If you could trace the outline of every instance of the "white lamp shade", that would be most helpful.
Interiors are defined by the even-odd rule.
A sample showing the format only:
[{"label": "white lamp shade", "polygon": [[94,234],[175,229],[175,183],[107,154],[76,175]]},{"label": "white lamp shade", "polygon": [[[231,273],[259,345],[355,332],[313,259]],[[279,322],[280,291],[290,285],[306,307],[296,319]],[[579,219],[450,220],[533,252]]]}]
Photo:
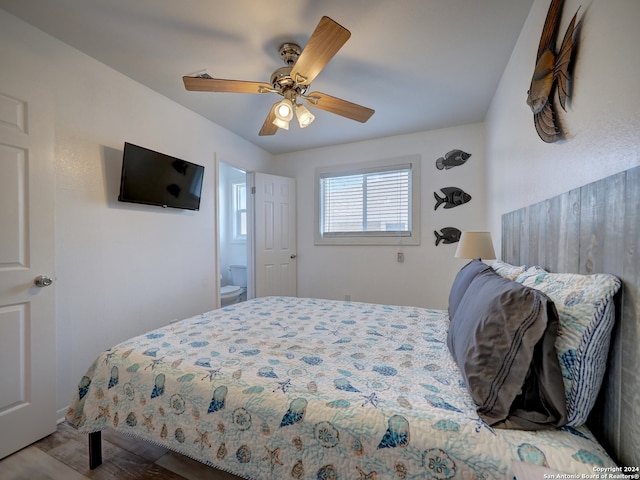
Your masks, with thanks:
[{"label": "white lamp shade", "polygon": [[304,128],[311,124],[314,121],[315,117],[304,105],[297,104],[295,108],[297,117],[300,127],[300,128]]},{"label": "white lamp shade", "polygon": [[289,121],[276,117],[273,121],[273,125],[275,125],[279,128],[287,130],[289,129]]},{"label": "white lamp shade", "polygon": [[462,232],[455,254],[455,258],[459,258],[472,259],[476,258],[483,259],[494,259],[496,258],[490,232]]}]

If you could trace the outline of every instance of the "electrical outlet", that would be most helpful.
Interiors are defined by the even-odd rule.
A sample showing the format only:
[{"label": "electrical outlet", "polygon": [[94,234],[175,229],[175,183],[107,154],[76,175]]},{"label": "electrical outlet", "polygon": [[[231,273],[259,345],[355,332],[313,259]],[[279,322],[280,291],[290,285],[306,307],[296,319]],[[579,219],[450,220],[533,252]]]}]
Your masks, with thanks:
[{"label": "electrical outlet", "polygon": [[398,252],[397,255],[397,262],[399,263],[403,263],[404,261],[404,253],[402,252]]}]

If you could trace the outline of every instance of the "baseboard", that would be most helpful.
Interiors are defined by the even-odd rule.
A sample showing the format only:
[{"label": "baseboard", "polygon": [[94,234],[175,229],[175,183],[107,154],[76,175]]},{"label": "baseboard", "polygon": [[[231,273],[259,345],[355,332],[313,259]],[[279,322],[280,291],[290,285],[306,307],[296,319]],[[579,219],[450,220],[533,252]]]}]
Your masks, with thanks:
[{"label": "baseboard", "polygon": [[59,424],[65,421],[65,416],[67,412],[69,407],[67,406],[64,407],[64,408],[57,410],[56,415],[56,419],[57,417],[56,423]]}]

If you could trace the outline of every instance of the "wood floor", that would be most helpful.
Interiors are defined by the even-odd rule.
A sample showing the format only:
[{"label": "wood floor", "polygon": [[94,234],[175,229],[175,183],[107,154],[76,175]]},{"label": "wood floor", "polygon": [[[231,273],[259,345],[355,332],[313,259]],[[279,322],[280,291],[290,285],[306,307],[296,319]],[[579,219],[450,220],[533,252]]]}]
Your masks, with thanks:
[{"label": "wood floor", "polygon": [[85,479],[138,480],[240,480],[240,478],[204,465],[189,458],[167,450],[161,447],[108,430],[103,432],[102,439],[103,464],[94,470],[88,470],[88,438],[63,422],[59,425],[55,433],[0,461],[0,480],[81,480]]}]

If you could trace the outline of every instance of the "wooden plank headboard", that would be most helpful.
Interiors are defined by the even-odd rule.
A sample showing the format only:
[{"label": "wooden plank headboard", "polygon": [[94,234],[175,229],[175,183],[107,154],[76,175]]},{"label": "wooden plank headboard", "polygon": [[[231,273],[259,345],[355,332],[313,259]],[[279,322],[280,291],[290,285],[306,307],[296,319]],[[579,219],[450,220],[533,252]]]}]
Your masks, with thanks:
[{"label": "wooden plank headboard", "polygon": [[623,285],[616,302],[616,322],[611,343],[607,371],[597,403],[589,419],[589,427],[620,466],[640,466],[640,166],[628,170],[521,209],[502,215],[502,259],[508,263],[528,266],[539,265],[549,271],[587,274],[601,272],[613,274],[621,279]]}]

